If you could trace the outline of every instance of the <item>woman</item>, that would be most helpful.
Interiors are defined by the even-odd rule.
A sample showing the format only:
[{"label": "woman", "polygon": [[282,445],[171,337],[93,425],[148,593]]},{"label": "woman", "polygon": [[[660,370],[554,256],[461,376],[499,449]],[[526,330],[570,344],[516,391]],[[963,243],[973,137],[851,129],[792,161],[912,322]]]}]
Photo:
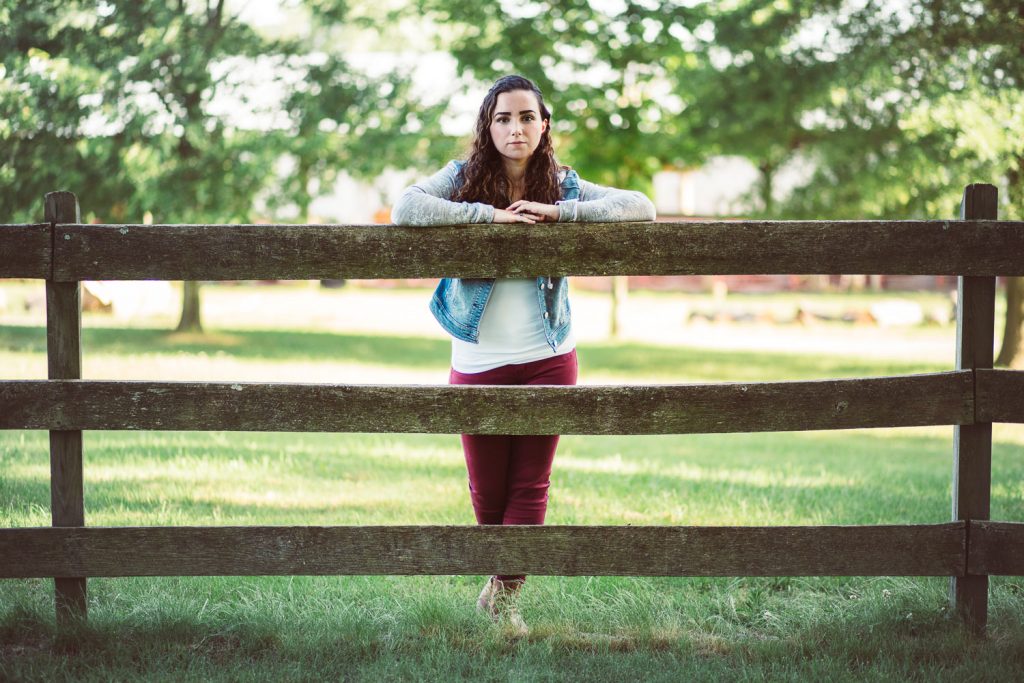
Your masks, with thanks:
[{"label": "woman", "polygon": [[[407,188],[393,207],[392,220],[399,225],[425,226],[470,223],[500,223],[650,221],[656,216],[652,202],[641,193],[604,187],[581,180],[575,171],[556,162],[551,141],[551,116],[536,85],[519,75],[502,77],[491,87],[479,109],[472,148],[466,162],[454,161],[427,180]],[[527,279],[442,279],[429,305],[436,319],[453,338],[450,384],[543,385],[574,385],[577,378],[577,362],[570,316],[567,278],[542,277]],[[559,436],[463,435],[462,439],[473,507],[479,524],[544,524],[550,473]],[[521,576],[490,576],[477,605],[496,619],[504,615],[517,630],[526,630],[512,600],[526,577]]]}]

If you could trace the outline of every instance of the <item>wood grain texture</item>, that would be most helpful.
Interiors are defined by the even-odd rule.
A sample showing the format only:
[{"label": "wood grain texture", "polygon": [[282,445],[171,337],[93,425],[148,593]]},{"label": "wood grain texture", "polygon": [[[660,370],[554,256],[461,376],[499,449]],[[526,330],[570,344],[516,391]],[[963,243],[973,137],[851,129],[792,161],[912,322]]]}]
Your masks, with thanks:
[{"label": "wood grain texture", "polygon": [[[974,424],[954,427],[954,442],[952,497],[952,519],[965,521],[988,519],[990,510],[992,432],[990,424],[976,419]],[[958,370],[974,370],[992,368],[994,354],[995,278],[965,275],[958,278],[956,364]],[[954,607],[971,629],[978,633],[984,632],[987,620],[988,580],[986,576],[967,575],[951,579],[950,596]],[[960,218],[965,221],[995,219],[997,215],[997,191],[993,185],[973,184],[966,187],[962,198]]]},{"label": "wood grain texture", "polygon": [[1024,523],[981,521],[970,521],[968,569],[969,574],[1024,576]]},{"label": "wood grain texture", "polygon": [[79,282],[55,282],[49,279],[46,283],[47,347],[48,375],[49,379],[77,379],[81,377],[82,360],[81,339],[81,288]]},{"label": "wood grain texture", "polygon": [[[81,377],[82,362],[81,339],[81,290],[79,282],[55,282],[50,275],[46,283],[48,376],[52,380],[75,380]],[[53,527],[79,527],[84,525],[83,454],[82,432],[73,430],[50,430],[51,498],[51,514]],[[83,574],[55,574],[55,604],[58,623],[72,622],[87,617],[87,581]],[[45,197],[45,219],[52,225],[81,221],[77,198],[71,192],[50,192]]]},{"label": "wood grain texture", "polygon": [[82,432],[78,430],[54,430],[49,432],[51,474],[50,478],[51,498],[51,517],[54,526],[81,526],[85,524],[84,515],[83,467],[82,460],[83,445]]},{"label": "wood grain texture", "polygon": [[10,559],[0,566],[0,577],[31,577],[70,574],[89,576],[292,575],[534,574],[551,575],[727,576],[871,575],[942,576],[962,573],[965,566],[965,526],[962,522],[933,525],[879,526],[764,527],[498,526],[272,527],[32,528],[0,530],[0,555]]},{"label": "wood grain texture", "polygon": [[52,272],[52,240],[51,225],[45,224],[0,225],[0,278],[23,278],[46,279],[50,277]]},{"label": "wood grain texture", "polygon": [[979,369],[976,372],[976,413],[978,422],[1024,423],[1024,371]]},{"label": "wood grain texture", "polygon": [[73,192],[65,191],[56,191],[45,194],[44,199],[44,221],[53,224],[75,224],[80,223],[80,210],[77,198]]},{"label": "wood grain texture", "polygon": [[738,221],[509,225],[486,224],[421,228],[373,225],[58,225],[55,242],[55,277],[59,280],[109,279],[114,280],[156,279],[175,280],[386,278],[425,277],[526,277],[537,275],[810,274],[864,273],[887,274],[1024,275],[1024,222],[961,221]]},{"label": "wood grain texture", "polygon": [[974,418],[972,378],[970,371],[878,378],[790,382],[628,386],[421,386],[98,381],[46,381],[24,380],[0,382],[0,429],[116,429],[537,434],[655,434],[814,430],[966,423]]}]

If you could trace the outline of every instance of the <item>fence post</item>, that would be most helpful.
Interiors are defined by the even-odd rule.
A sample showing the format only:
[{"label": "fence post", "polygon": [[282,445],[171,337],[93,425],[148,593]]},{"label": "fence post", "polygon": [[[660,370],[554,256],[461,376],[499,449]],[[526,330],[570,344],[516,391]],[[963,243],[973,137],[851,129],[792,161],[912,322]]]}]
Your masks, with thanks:
[{"label": "fence post", "polygon": [[[79,282],[55,282],[52,272],[46,283],[48,379],[81,379],[81,291]],[[84,527],[83,477],[82,466],[82,432],[50,430],[51,491],[52,525],[56,527]],[[87,594],[86,579],[82,577],[55,577],[55,604],[58,623],[65,623],[87,617]],[[45,195],[45,221],[51,223],[51,233],[56,240],[56,224],[80,222],[78,200],[72,192],[52,192]]]},{"label": "fence post", "polygon": [[[976,423],[954,427],[952,507],[953,521],[967,521],[967,554],[971,553],[970,520],[988,520],[990,513],[992,431],[990,423]],[[958,284],[956,369],[993,368],[995,297],[996,278],[987,276],[959,276]],[[987,623],[988,576],[966,575],[951,577],[950,592],[951,603],[973,632],[983,634]],[[961,220],[997,218],[997,188],[987,184],[972,184],[965,188],[961,206]]]}]

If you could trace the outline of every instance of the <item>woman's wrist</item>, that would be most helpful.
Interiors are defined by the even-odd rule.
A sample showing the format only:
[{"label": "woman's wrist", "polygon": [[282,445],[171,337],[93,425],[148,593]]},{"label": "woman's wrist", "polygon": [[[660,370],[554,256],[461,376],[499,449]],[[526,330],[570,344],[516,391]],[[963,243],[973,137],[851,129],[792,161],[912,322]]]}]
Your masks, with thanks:
[{"label": "woman's wrist", "polygon": [[576,222],[578,215],[578,200],[574,199],[569,200],[563,200],[556,203],[559,212],[557,221],[561,222]]}]

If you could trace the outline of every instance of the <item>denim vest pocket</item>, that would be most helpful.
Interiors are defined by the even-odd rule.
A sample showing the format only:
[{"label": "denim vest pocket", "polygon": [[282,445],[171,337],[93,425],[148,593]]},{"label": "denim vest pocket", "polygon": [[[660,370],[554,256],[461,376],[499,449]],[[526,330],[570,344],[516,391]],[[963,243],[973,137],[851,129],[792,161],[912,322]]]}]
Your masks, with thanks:
[{"label": "denim vest pocket", "polygon": [[476,343],[479,337],[479,323],[494,283],[494,279],[472,279],[444,278],[439,283],[431,299],[430,309],[435,318],[448,333],[461,340]]}]

